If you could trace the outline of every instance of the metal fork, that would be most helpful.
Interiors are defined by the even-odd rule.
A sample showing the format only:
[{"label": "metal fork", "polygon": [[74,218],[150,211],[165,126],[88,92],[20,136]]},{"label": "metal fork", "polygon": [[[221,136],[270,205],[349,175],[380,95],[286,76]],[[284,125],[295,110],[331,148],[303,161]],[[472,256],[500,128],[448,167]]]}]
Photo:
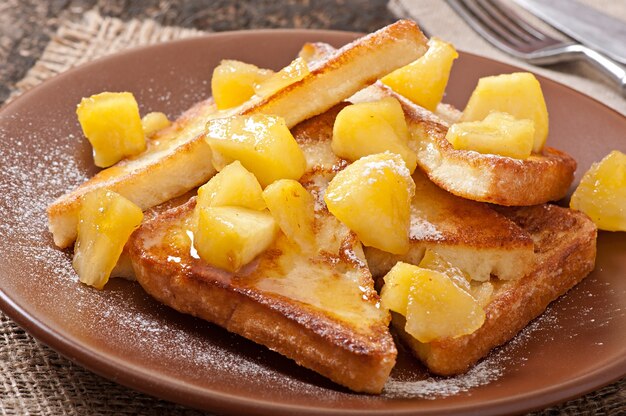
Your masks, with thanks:
[{"label": "metal fork", "polygon": [[626,97],[626,69],[609,58],[598,52],[578,43],[562,41],[552,37],[526,22],[516,13],[496,0],[447,0],[451,7],[478,33],[495,46],[513,56],[535,65],[546,65],[575,60],[584,60],[590,63],[618,85],[620,89],[622,96]]}]

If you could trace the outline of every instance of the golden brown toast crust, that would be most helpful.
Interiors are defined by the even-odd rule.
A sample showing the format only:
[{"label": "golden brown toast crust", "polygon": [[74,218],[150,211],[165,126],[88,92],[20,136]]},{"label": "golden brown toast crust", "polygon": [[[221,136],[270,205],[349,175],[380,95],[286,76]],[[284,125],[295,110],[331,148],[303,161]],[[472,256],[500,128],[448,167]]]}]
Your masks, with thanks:
[{"label": "golden brown toast crust", "polygon": [[537,260],[535,270],[523,278],[516,281],[495,282],[496,289],[490,302],[485,308],[486,320],[482,327],[472,334],[452,339],[445,339],[426,344],[420,343],[403,331],[404,320],[401,316],[394,314],[392,323],[400,336],[433,373],[441,375],[452,375],[462,373],[496,347],[511,339],[532,320],[544,312],[549,303],[565,293],[591,272],[594,266],[596,251],[596,227],[588,217],[580,212],[552,205],[540,205],[531,207],[511,208],[500,208],[501,212],[531,234],[534,241]]},{"label": "golden brown toast crust", "polygon": [[[353,324],[343,318],[306,303],[260,288],[259,279],[280,269],[279,259],[282,255],[279,244],[273,246],[236,275],[219,270],[192,256],[189,245],[175,241],[173,230],[182,229],[180,223],[191,216],[196,201],[192,198],[188,203],[168,211],[145,223],[134,233],[127,247],[133,262],[137,280],[147,292],[160,301],[182,312],[206,319],[293,359],[298,363],[319,373],[355,391],[373,393],[380,392],[395,362],[396,349],[388,330],[389,316],[382,311],[376,313],[367,325]],[[328,269],[347,267],[360,271],[361,283],[365,288],[362,302],[372,306],[379,301],[373,289],[370,276],[364,261],[351,264],[357,252],[345,256],[328,260]],[[341,244],[358,244],[350,232],[348,241]],[[314,290],[302,286],[301,291]]]},{"label": "golden brown toast crust", "polygon": [[260,102],[250,103],[250,109],[243,109],[242,114],[261,113],[282,116],[289,128],[313,116],[320,114],[390,72],[413,61],[423,55],[428,48],[426,38],[415,23],[409,20],[400,20],[377,31],[358,39],[328,55],[321,53],[305,54],[305,56],[316,61],[308,75]]},{"label": "golden brown toast crust", "polygon": [[418,165],[436,185],[458,196],[473,200],[508,206],[528,206],[559,200],[565,196],[573,179],[576,163],[574,159],[566,153],[546,146],[541,154],[533,154],[527,159],[523,160],[471,151],[454,149],[446,137],[448,125],[445,121],[429,111],[411,102],[382,84],[379,82],[350,99],[356,101],[371,101],[392,95],[399,100],[403,108],[411,136],[410,144],[417,155]]},{"label": "golden brown toast crust", "polygon": [[[150,240],[189,213],[195,202],[193,201],[164,213],[153,215],[133,235],[126,249],[134,262],[137,279],[147,292],[162,302],[176,309],[208,320],[279,352],[306,367],[312,369],[353,390],[372,393],[380,392],[395,362],[396,349],[388,329],[389,315],[383,312],[375,325],[360,329],[338,317],[333,317],[317,308],[276,293],[268,292],[265,277],[280,267],[281,255],[272,247],[245,269],[246,276],[238,279],[197,259],[190,258],[188,252],[181,252],[175,247],[146,247],[145,242]],[[326,113],[304,122],[293,129],[293,134],[305,153],[308,167],[306,176],[310,182],[308,187],[313,188],[317,177],[326,183],[326,174],[331,175],[344,163],[329,150],[333,121],[342,104]],[[328,264],[322,267],[341,273],[345,269],[356,270],[369,302],[378,302],[378,296],[373,288],[372,279],[354,234],[348,232],[350,245],[358,247],[356,255],[362,259],[362,263],[351,264],[355,260],[349,255],[326,253],[320,258]],[[340,223],[322,207],[317,208],[321,211],[317,215],[332,221],[333,226],[330,232],[341,235]],[[176,257],[179,262],[169,262],[164,259]],[[303,287],[301,291],[312,291],[313,287]]]}]

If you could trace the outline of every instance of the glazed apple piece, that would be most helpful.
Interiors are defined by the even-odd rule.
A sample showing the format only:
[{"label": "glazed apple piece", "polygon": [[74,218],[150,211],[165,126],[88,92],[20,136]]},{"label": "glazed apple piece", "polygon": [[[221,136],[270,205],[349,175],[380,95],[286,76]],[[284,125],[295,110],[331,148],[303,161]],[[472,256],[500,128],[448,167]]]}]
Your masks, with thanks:
[{"label": "glazed apple piece", "polygon": [[260,211],[239,207],[207,207],[200,210],[199,215],[198,226],[194,236],[194,245],[200,257],[208,263],[230,272],[235,272],[255,258],[259,254],[267,249],[274,240],[278,229],[274,220],[270,213],[266,211]]},{"label": "glazed apple piece", "polygon": [[387,152],[361,158],[336,175],[329,184],[324,197],[328,209],[331,213],[355,232],[363,244],[396,254],[404,254],[409,248],[410,203],[415,191],[415,185],[405,164],[400,155]]},{"label": "glazed apple piece", "polygon": [[315,249],[315,243],[314,220],[315,219],[314,208],[315,203],[312,196],[299,182],[289,179],[283,179],[275,182],[268,186],[263,192],[263,197],[272,215],[285,235],[292,241],[299,245],[301,249],[309,251]]},{"label": "glazed apple piece", "polygon": [[408,146],[408,129],[402,108],[398,100],[392,97],[387,97],[378,101],[354,104],[343,108],[337,115],[333,128],[332,149],[336,155],[353,162],[363,156],[389,151],[401,155],[411,173],[415,170],[417,162],[416,155]]},{"label": "glazed apple piece", "polygon": [[396,70],[381,79],[384,84],[413,102],[431,111],[435,111],[443,97],[448,81],[453,62],[459,56],[453,45],[433,36],[428,42],[429,48],[425,54],[412,63]]},{"label": "glazed apple piece", "polygon": [[146,150],[146,143],[137,102],[132,94],[128,92],[115,93],[111,92],[103,92],[81,100],[76,111],[78,119],[84,134],[91,144],[93,148],[94,163],[99,167],[108,167],[116,163],[124,157],[136,155]]},{"label": "glazed apple piece", "polygon": [[473,298],[477,301],[480,306],[484,308],[489,302],[493,293],[494,287],[490,280],[484,281],[473,280],[471,276],[445,259],[444,257],[432,250],[427,249],[422,259],[419,264],[419,267],[436,271],[444,274],[454,282],[456,286],[471,294]]},{"label": "glazed apple piece", "polygon": [[527,159],[531,154],[534,143],[534,121],[527,119],[519,120],[506,113],[492,112],[483,121],[464,122],[453,124],[446,133],[446,138],[456,150],[473,150],[485,154],[492,154],[519,159]]},{"label": "glazed apple piece", "polygon": [[300,179],[306,168],[306,160],[300,148],[281,117],[269,116],[261,114],[245,116],[236,116],[208,121],[206,139],[210,146],[213,154],[213,163],[218,171],[226,165],[238,159],[244,167],[255,175],[262,186],[266,186],[279,179]]},{"label": "glazed apple piece", "polygon": [[586,213],[600,229],[610,231],[626,231],[626,154],[618,151],[613,151],[599,162],[593,164],[583,177],[579,185],[571,197],[570,207]]},{"label": "glazed apple piece", "polygon": [[214,69],[211,81],[211,86],[212,94],[218,109],[222,110],[238,106],[252,97],[255,93],[255,89],[259,84],[273,75],[273,71],[266,69],[261,69],[254,65],[235,60],[222,60],[220,64]]},{"label": "glazed apple piece", "polygon": [[164,113],[160,112],[150,112],[142,117],[141,122],[145,137],[148,138],[158,131],[163,129],[171,125],[171,122]]},{"label": "glazed apple piece", "polygon": [[462,114],[461,121],[481,121],[493,111],[507,113],[519,120],[528,119],[533,121],[535,131],[534,135],[533,152],[540,154],[548,136],[548,114],[546,105],[539,81],[530,73],[513,73],[481,78],[471,96]]},{"label": "glazed apple piece", "polygon": [[140,208],[119,194],[103,189],[87,193],[83,198],[79,216],[78,231],[73,260],[73,264],[81,282],[101,290],[107,282],[113,269],[117,262],[128,239],[134,230],[140,225],[143,218],[143,214]]},{"label": "glazed apple piece", "polygon": [[446,274],[401,262],[398,262],[384,278],[385,284],[381,292],[381,299],[384,306],[406,317],[405,331],[419,341],[425,343],[444,338],[453,338],[472,333],[483,325],[485,313],[476,300],[467,292],[455,284]]},{"label": "glazed apple piece", "polygon": [[426,249],[423,257],[419,264],[419,267],[436,271],[446,275],[460,288],[470,293],[470,285],[471,277],[465,273],[460,269],[449,262],[443,257],[431,249]]},{"label": "glazed apple piece", "polygon": [[221,206],[236,206],[258,210],[262,210],[266,208],[262,193],[263,191],[258,181],[254,175],[243,167],[239,161],[235,161],[225,167],[205,184],[198,189],[197,209],[208,207]]}]

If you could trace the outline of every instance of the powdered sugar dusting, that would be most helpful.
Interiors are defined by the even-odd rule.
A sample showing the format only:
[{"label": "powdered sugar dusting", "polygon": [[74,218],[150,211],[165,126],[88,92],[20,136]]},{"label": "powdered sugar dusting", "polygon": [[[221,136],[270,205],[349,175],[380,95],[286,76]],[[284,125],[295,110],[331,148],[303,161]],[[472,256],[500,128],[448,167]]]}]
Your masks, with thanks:
[{"label": "powdered sugar dusting", "polygon": [[[0,238],[10,241],[15,245],[20,256],[28,256],[33,263],[44,264],[50,272],[60,276],[74,276],[66,254],[51,247],[47,227],[46,206],[65,191],[74,187],[86,180],[86,172],[80,170],[73,155],[80,139],[70,135],[57,135],[53,127],[45,132],[45,142],[32,135],[28,138],[8,136],[4,130],[0,130],[0,176],[0,205],[4,210],[0,231]],[[23,122],[28,126],[28,121]]]},{"label": "powdered sugar dusting", "polygon": [[387,151],[382,154],[385,156],[376,155],[366,156],[360,159],[360,161],[363,165],[363,170],[361,174],[363,177],[368,178],[368,183],[371,184],[375,183],[378,177],[384,176],[384,172],[388,170],[410,182],[410,173],[404,162],[399,155]]},{"label": "powdered sugar dusting", "polygon": [[387,383],[385,387],[385,395],[394,398],[417,398],[433,400],[434,399],[455,395],[494,381],[503,376],[503,370],[501,366],[492,359],[486,359],[472,368],[465,374],[459,376],[446,378],[442,377],[431,377],[421,380],[413,381],[398,379],[392,377]]},{"label": "powdered sugar dusting", "polygon": [[427,376],[416,380],[414,374],[399,374],[393,373],[385,386],[384,395],[391,398],[416,398],[432,400],[445,397],[457,395],[496,381],[507,374],[507,368],[523,366],[528,359],[524,347],[532,337],[538,336],[538,332],[553,331],[559,322],[549,308],[545,313],[535,320],[505,345],[495,350],[464,374],[452,377],[445,377]]},{"label": "powdered sugar dusting", "polygon": [[[164,361],[178,362],[175,368],[168,369],[177,374],[186,367],[190,368],[187,376],[191,379],[204,379],[209,368],[211,373],[228,373],[247,379],[253,379],[291,390],[301,389],[303,382],[283,376],[271,366],[270,360],[263,356],[274,354],[266,350],[261,353],[262,357],[237,353],[238,342],[249,343],[206,322],[177,314],[162,305],[155,305],[153,309],[146,310],[134,304],[113,308],[111,304],[123,304],[126,297],[121,291],[106,294],[106,304],[101,317],[102,321],[97,323],[98,327],[115,327],[117,331],[106,334],[109,342],[128,343],[129,333],[138,348],[150,348],[155,356],[175,356]],[[217,337],[231,342],[225,343],[215,341]],[[190,327],[190,322],[196,325]]]},{"label": "powdered sugar dusting", "polygon": [[[438,241],[443,239],[443,236],[439,230],[435,226],[435,225],[428,221],[421,215],[415,212],[412,212],[410,220],[410,224],[409,235],[410,239],[418,241]],[[413,207],[412,206],[412,211],[416,211]]]}]

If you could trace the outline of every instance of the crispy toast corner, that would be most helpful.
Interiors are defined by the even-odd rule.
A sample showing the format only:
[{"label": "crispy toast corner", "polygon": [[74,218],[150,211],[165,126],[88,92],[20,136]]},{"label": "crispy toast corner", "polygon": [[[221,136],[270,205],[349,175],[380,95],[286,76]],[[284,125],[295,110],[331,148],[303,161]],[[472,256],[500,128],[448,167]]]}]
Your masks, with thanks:
[{"label": "crispy toast corner", "polygon": [[397,352],[388,328],[390,315],[379,307],[379,300],[360,245],[355,236],[328,214],[322,214],[321,221],[326,233],[318,238],[332,239],[333,250],[311,256],[305,255],[283,235],[264,253],[235,275],[213,267],[194,256],[191,241],[187,234],[195,203],[193,197],[189,202],[160,214],[142,225],[133,235],[127,246],[137,280],[148,293],[163,303],[179,311],[203,318],[278,352],[342,385],[358,392],[380,393],[394,364]]}]

